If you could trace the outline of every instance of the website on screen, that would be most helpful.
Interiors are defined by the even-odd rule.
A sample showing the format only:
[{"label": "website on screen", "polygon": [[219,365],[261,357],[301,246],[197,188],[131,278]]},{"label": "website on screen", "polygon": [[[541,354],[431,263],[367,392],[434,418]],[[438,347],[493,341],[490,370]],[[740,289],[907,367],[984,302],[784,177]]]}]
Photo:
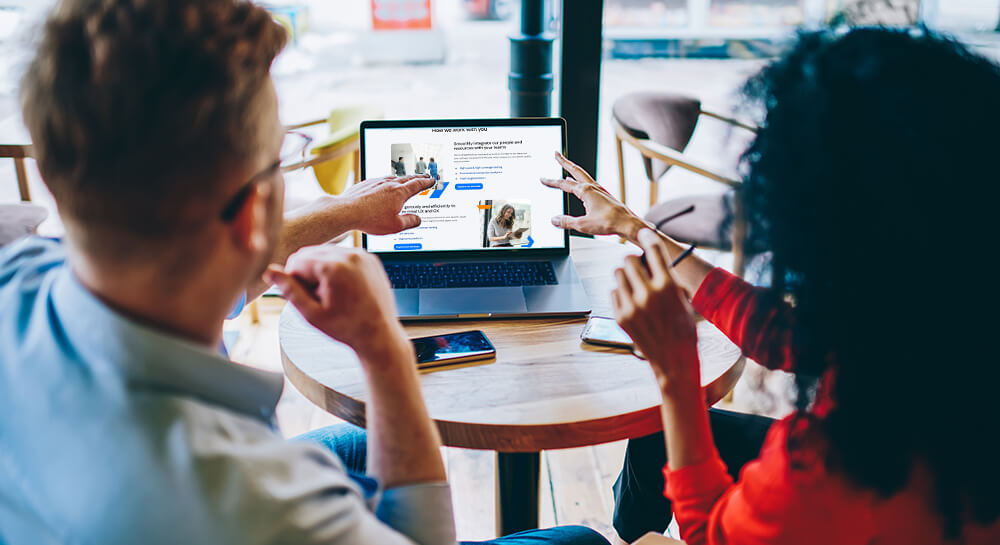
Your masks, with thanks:
[{"label": "website on screen", "polygon": [[474,127],[365,128],[365,173],[367,178],[418,174],[433,177],[436,185],[411,199],[402,210],[421,216],[421,226],[392,236],[368,236],[368,250],[375,252],[397,252],[564,247],[564,232],[551,224],[551,217],[562,213],[563,196],[561,191],[545,187],[539,181],[540,177],[559,178],[563,172],[553,157],[562,147],[562,135],[560,126],[486,126]]}]

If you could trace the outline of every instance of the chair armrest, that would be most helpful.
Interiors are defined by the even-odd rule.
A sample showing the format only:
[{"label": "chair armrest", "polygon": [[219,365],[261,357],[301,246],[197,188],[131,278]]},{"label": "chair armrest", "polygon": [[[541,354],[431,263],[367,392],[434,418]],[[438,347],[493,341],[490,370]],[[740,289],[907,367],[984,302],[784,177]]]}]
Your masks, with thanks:
[{"label": "chair armrest", "polygon": [[685,545],[683,541],[677,540],[654,532],[650,532],[632,544],[635,545]]},{"label": "chair armrest", "polygon": [[759,132],[759,127],[756,126],[748,122],[739,120],[734,118],[711,111],[702,109],[700,113],[703,115],[714,118],[732,125],[746,130],[755,133]]},{"label": "chair armrest", "polygon": [[672,166],[676,166],[703,176],[731,187],[737,188],[742,185],[740,181],[715,171],[696,160],[687,157],[681,152],[647,139],[639,139],[629,134],[618,122],[614,121],[616,135],[622,140],[637,148],[644,157],[660,160]]},{"label": "chair armrest", "polygon": [[360,136],[356,134],[353,138],[347,139],[326,149],[312,158],[281,167],[282,172],[288,172],[302,168],[306,168],[339,158],[354,152],[360,148]]},{"label": "chair armrest", "polygon": [[17,144],[13,145],[4,145],[0,144],[0,158],[11,158],[15,159],[33,157],[33,148],[31,144],[21,145]]},{"label": "chair armrest", "polygon": [[327,123],[327,119],[323,119],[313,120],[311,121],[285,126],[286,131],[290,130],[294,130],[311,126]]}]

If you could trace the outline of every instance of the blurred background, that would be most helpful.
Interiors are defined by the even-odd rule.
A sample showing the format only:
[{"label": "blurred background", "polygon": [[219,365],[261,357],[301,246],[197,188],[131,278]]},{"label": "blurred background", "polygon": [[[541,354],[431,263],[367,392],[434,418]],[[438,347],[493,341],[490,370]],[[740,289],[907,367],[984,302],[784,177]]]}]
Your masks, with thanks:
[{"label": "blurred background", "polygon": [[[508,81],[511,48],[509,37],[518,30],[521,0],[296,0],[266,3],[292,33],[293,41],[277,60],[273,71],[279,92],[282,119],[287,125],[327,117],[334,108],[363,106],[388,118],[504,117],[510,115]],[[846,19],[856,23],[922,24],[950,33],[991,53],[1000,43],[996,30],[1000,16],[1000,0],[605,0],[603,9],[596,172],[599,180],[618,194],[614,135],[609,122],[614,100],[632,91],[669,91],[697,97],[707,109],[730,112],[739,105],[738,90],[743,81],[778,51],[800,27],[816,27]],[[38,25],[55,0],[0,0],[0,144],[28,143],[18,115],[17,86]],[[700,123],[686,152],[697,158],[734,163],[744,142],[722,124]],[[546,0],[544,26],[555,37],[553,115],[559,115],[562,1]],[[296,204],[322,192],[309,173],[289,174],[289,202]],[[671,192],[702,191],[703,179],[672,168],[663,184]],[[0,163],[0,202],[17,199],[13,167],[7,160]],[[29,160],[29,177],[34,201],[45,201],[47,196]],[[643,197],[648,183],[641,175],[628,181],[629,192]],[[642,172],[639,155],[626,153],[625,162],[631,172]],[[42,226],[42,233],[60,230],[55,216]],[[645,198],[628,199],[640,214],[648,205]],[[316,127],[319,138],[326,127]]]}]

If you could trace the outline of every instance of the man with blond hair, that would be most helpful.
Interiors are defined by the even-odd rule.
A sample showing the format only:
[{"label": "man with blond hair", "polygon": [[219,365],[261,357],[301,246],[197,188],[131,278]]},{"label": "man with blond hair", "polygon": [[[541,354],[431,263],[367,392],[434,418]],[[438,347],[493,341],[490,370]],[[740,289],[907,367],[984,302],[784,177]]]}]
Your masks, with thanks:
[{"label": "man with blond hair", "polygon": [[[440,454],[440,438],[421,397],[412,347],[398,321],[388,281],[377,259],[359,250],[304,245],[325,242],[352,228],[383,235],[418,225],[419,217],[398,214],[408,198],[434,184],[428,177],[388,178],[363,182],[339,198],[324,198],[283,218],[283,182],[280,169],[284,135],[269,67],[285,43],[285,33],[262,8],[239,0],[64,0],[54,7],[22,84],[23,114],[42,176],[54,196],[67,233],[63,241],[29,237],[0,250],[0,544],[9,545],[58,543],[143,544],[455,544],[451,496]],[[367,432],[328,430],[297,441],[283,441],[274,417],[283,377],[234,364],[218,351],[223,320],[238,301],[255,296],[273,282],[315,327],[355,349],[368,385]],[[512,537],[501,542],[604,543],[603,538],[587,529],[567,528]]]}]

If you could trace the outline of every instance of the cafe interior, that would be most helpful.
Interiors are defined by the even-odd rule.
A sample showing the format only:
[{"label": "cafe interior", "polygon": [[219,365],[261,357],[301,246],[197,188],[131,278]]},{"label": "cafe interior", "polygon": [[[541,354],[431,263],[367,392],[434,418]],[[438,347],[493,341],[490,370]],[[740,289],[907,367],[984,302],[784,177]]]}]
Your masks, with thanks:
[{"label": "cafe interior", "polygon": [[[345,426],[368,429],[369,474],[385,480],[372,466],[392,463],[391,449],[372,457],[373,432],[386,418],[364,350],[316,310],[353,302],[369,285],[391,333],[414,342],[418,417],[424,410],[450,489],[449,538],[438,540],[425,513],[394,519],[382,511],[407,507],[401,494],[366,497],[371,513],[403,538],[258,539],[258,543],[503,543],[539,529],[585,527],[593,539],[647,545],[721,543],[1000,543],[1000,478],[987,435],[995,426],[995,357],[987,357],[993,290],[972,272],[993,240],[988,213],[999,184],[987,150],[995,149],[1000,57],[1000,2],[985,0],[279,0],[255,3],[281,31],[283,44],[268,67],[283,138],[279,162],[285,227],[308,219],[321,203],[350,202],[358,210],[332,238],[302,243],[261,271],[221,326],[218,352],[278,384],[269,431],[277,442]],[[46,499],[56,474],[18,434],[50,435],[29,414],[57,422],[67,386],[46,385],[29,364],[41,300],[28,304],[21,256],[31,244],[66,245],[74,273],[91,289],[80,255],[114,243],[80,235],[101,219],[75,212],[90,186],[84,180],[69,190],[52,181],[85,173],[55,164],[74,137],[58,135],[59,106],[31,98],[53,68],[41,61],[54,20],[74,17],[68,5],[111,5],[117,2],[0,0],[0,345],[0,519],[0,543],[140,543],[143,524]],[[151,159],[102,204],[110,211],[158,199],[157,170],[197,173],[201,154],[160,157],[168,117],[136,109],[149,121],[137,134],[112,134],[120,149],[149,150]],[[223,209],[222,225],[253,217],[261,184],[253,179]],[[294,271],[356,266],[360,255],[377,257],[352,286]],[[139,327],[157,330],[160,323],[91,288],[94,298]],[[394,184],[393,228],[376,220],[377,184]],[[213,497],[215,517],[235,516],[243,489]],[[69,92],[56,74],[52,96],[83,107],[93,95]],[[68,72],[120,50],[96,42]],[[190,186],[189,201],[215,205],[210,186]],[[156,392],[211,405],[213,400],[168,388]],[[95,339],[131,331],[118,325],[89,332]],[[366,314],[343,318],[360,330],[371,327]],[[364,343],[389,347],[390,337],[369,335]],[[112,24],[104,39],[132,39]],[[123,268],[157,257],[120,257]],[[233,380],[226,395],[252,395]],[[158,543],[210,542],[160,536]],[[73,352],[52,325],[62,355]],[[75,443],[71,426],[59,442]],[[284,230],[271,243],[290,244]],[[219,423],[222,434],[245,433]],[[158,3],[116,0],[120,6]]]}]

